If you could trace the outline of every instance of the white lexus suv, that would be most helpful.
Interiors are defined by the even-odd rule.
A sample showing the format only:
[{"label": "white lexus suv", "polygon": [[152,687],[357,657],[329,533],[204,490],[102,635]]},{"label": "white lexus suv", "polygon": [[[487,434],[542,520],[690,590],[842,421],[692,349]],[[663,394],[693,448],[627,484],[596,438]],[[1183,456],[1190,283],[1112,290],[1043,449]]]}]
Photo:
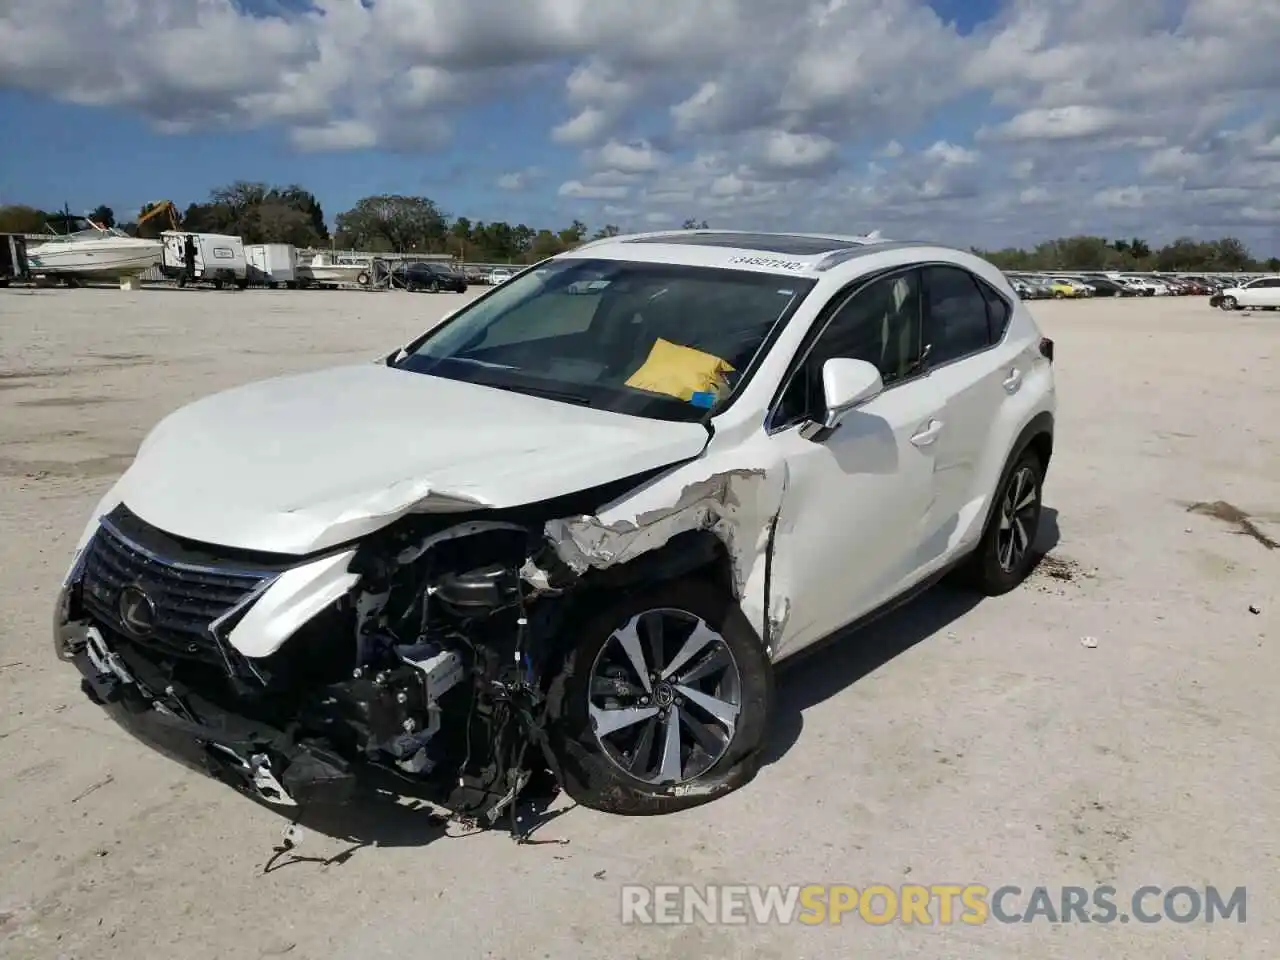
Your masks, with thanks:
[{"label": "white lexus suv", "polygon": [[477,822],[492,823],[529,790],[563,788],[584,805],[624,814],[663,813],[704,802],[751,780],[770,732],[775,665],[848,626],[862,623],[954,571],[991,596],[1012,589],[1029,573],[1054,431],[1053,347],[997,268],[961,250],[872,238],[692,230],[601,239],[524,270],[382,360],[254,383],[199,400],[160,421],[88,522],[57,601],[56,653],[80,668],[84,692],[137,734],[272,804],[344,803],[363,784],[430,798]]}]

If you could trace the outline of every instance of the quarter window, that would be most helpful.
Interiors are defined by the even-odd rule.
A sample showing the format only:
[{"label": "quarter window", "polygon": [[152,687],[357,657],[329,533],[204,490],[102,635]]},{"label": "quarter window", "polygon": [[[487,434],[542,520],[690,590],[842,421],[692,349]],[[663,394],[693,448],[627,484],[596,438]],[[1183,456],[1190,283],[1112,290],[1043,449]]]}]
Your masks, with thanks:
[{"label": "quarter window", "polygon": [[987,300],[974,277],[960,268],[939,266],[924,269],[924,280],[927,302],[925,325],[925,341],[929,345],[928,360],[931,365],[949,362],[984,349],[992,343]]},{"label": "quarter window", "polygon": [[989,334],[990,343],[997,343],[1002,339],[1008,326],[1011,316],[1010,306],[1004,298],[988,285],[979,280],[978,285],[987,303]]}]

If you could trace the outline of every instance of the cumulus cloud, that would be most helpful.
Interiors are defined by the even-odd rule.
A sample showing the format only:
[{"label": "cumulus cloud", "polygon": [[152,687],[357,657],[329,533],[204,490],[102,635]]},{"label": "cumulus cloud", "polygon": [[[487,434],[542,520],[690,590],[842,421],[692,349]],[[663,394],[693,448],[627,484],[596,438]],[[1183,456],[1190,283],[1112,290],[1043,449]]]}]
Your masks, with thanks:
[{"label": "cumulus cloud", "polygon": [[522,170],[505,173],[498,177],[495,185],[502,190],[515,192],[529,190],[542,175],[541,169],[537,167],[529,167]]},{"label": "cumulus cloud", "polygon": [[[1269,241],[1280,217],[1280,72],[1280,5],[1247,0],[1005,0],[992,20],[961,32],[922,0],[811,0],[789,5],[756,0],[649,0],[432,0],[3,0],[0,4],[0,87],[19,88],[78,104],[127,110],[172,133],[262,127],[279,130],[301,151],[446,149],[472,105],[535,91],[550,110],[549,147],[567,155],[550,184],[518,166],[494,180],[495,190],[553,192],[573,209],[639,227],[698,217],[727,225],[910,232],[962,243],[1026,242],[1073,228],[1101,234],[1135,225],[1157,239],[1182,233],[1187,224]],[[944,119],[945,140],[929,131]]]}]

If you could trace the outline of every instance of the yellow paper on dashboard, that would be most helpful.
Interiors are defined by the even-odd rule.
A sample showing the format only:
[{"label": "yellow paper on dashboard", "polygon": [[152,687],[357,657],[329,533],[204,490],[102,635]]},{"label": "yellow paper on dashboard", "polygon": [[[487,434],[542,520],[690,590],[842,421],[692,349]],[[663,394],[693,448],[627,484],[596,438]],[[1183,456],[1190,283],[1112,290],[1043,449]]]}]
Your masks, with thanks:
[{"label": "yellow paper on dashboard", "polygon": [[645,362],[626,382],[626,386],[669,395],[689,402],[696,393],[716,393],[726,384],[725,375],[735,370],[727,361],[708,353],[659,338],[655,342]]}]

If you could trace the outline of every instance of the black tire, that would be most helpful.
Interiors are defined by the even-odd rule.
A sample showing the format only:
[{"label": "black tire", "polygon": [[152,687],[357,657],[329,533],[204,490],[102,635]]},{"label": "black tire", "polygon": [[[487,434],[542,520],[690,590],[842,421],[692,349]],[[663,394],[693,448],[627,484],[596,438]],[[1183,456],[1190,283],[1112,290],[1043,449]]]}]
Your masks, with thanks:
[{"label": "black tire", "polygon": [[364,286],[370,285],[370,275],[366,272],[362,272],[357,275],[356,280],[357,284]]},{"label": "black tire", "polygon": [[1223,311],[1230,311],[1238,309],[1238,303],[1234,297],[1227,296],[1221,299],[1219,306]]},{"label": "black tire", "polygon": [[[734,600],[713,584],[695,580],[681,580],[623,594],[588,615],[569,634],[584,639],[568,656],[562,673],[553,684],[552,702],[561,697],[549,732],[567,794],[582,806],[610,813],[632,816],[663,815],[705,804],[750,782],[758,771],[761,751],[768,731],[774,703],[774,672],[759,638]],[[660,785],[631,776],[606,755],[595,735],[588,709],[591,675],[598,656],[615,631],[639,613],[660,608],[679,610],[699,618],[722,637],[738,669],[740,705],[734,731],[724,754],[700,776],[680,784]]]},{"label": "black tire", "polygon": [[[1024,450],[1014,461],[1001,478],[987,523],[978,546],[961,572],[963,580],[971,587],[988,596],[997,596],[1011,591],[1025,580],[1038,561],[1035,545],[1042,509],[1042,490],[1044,471],[1039,459],[1032,450]],[[1001,563],[1001,519],[1006,504],[1019,477],[1028,477],[1034,482],[1034,505],[1023,517],[1024,524],[1029,528],[1028,541],[1017,561],[1007,566]]]}]

